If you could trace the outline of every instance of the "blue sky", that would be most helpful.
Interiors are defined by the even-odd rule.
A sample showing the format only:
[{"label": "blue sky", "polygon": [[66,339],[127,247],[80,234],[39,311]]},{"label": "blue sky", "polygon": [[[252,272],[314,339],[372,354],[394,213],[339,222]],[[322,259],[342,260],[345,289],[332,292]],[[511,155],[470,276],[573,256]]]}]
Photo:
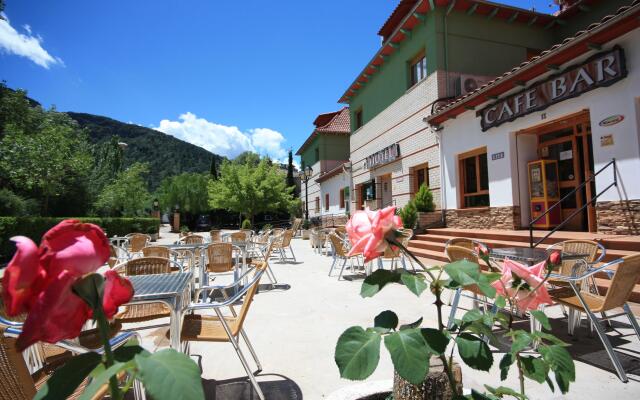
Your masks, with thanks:
[{"label": "blue sky", "polygon": [[[399,0],[327,0],[317,1],[283,0],[187,0],[118,0],[106,2],[79,0],[7,0],[5,12],[8,22],[0,20],[0,77],[9,87],[26,89],[31,96],[46,106],[55,105],[59,110],[93,113],[162,130],[223,155],[232,156],[248,148],[282,160],[290,147],[295,151],[312,131],[312,122],[317,114],[340,109],[336,101],[380,46],[380,39],[376,34]],[[551,0],[501,0],[509,4],[549,12]]]}]

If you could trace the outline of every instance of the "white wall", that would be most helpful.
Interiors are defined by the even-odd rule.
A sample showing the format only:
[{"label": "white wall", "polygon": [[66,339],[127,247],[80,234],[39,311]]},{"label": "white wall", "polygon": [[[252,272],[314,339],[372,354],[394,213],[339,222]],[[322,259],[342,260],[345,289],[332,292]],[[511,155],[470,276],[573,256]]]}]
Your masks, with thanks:
[{"label": "white wall", "polygon": [[[313,176],[309,179],[308,184],[308,189],[309,193],[308,197],[309,205],[308,203],[309,218],[318,217],[321,215],[322,205],[322,199],[320,199],[320,203],[321,207],[319,212],[316,212],[315,205],[315,198],[321,196],[320,185],[315,181],[320,175],[320,162],[316,162],[312,167],[313,171]],[[306,190],[304,180],[301,183],[301,194],[300,198],[304,204],[306,198],[305,195]],[[303,206],[303,218],[305,215],[305,211]]]},{"label": "white wall", "polygon": [[[602,201],[613,201],[623,199],[640,199],[640,133],[640,117],[636,99],[640,94],[640,29],[637,29],[603,46],[606,50],[617,44],[624,48],[629,76],[609,87],[597,88],[578,97],[558,103],[542,111],[533,113],[484,132],[480,130],[480,119],[475,116],[475,111],[469,111],[443,124],[442,147],[445,163],[443,170],[443,184],[446,194],[447,208],[459,208],[457,155],[481,146],[487,146],[490,187],[490,203],[492,207],[519,205],[519,197],[528,198],[527,175],[521,171],[518,183],[518,168],[522,168],[529,160],[519,159],[529,156],[536,157],[526,147],[527,140],[520,136],[517,140],[517,147],[521,150],[517,162],[515,131],[531,127],[587,109],[590,111],[595,171],[599,170],[615,156],[617,162],[619,191],[610,190],[597,200]],[[613,178],[611,171],[605,171],[596,178],[596,188],[598,192],[611,183]],[[600,127],[598,123],[604,118],[621,113],[625,118],[622,122],[610,127]],[[614,146],[600,147],[600,136],[613,134]],[[506,153],[503,159],[492,161],[491,155],[502,151]],[[590,53],[565,65],[572,65],[595,54]],[[542,119],[543,112],[547,117]]]},{"label": "white wall", "polygon": [[[340,190],[349,186],[349,177],[348,173],[343,172],[320,183],[321,193],[322,215],[329,215],[346,214],[346,208],[340,208]],[[325,210],[325,194],[329,193],[329,210]]]}]

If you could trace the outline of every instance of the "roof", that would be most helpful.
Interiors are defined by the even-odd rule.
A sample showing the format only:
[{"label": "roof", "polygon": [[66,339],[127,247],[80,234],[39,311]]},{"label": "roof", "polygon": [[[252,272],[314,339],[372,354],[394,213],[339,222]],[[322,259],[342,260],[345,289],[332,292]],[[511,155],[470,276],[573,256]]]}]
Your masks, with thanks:
[{"label": "roof", "polygon": [[300,155],[313,141],[319,134],[347,135],[350,134],[350,114],[348,106],[341,109],[341,110],[329,113],[321,114],[314,120],[314,124],[316,127],[312,133],[298,150],[295,155]]},{"label": "roof", "polygon": [[634,0],[631,5],[622,7],[614,14],[605,16],[601,21],[592,24],[583,30],[555,45],[536,56],[471,92],[455,99],[440,108],[426,119],[430,124],[437,126],[448,119],[453,118],[490,100],[494,100],[503,93],[518,88],[539,76],[549,72],[549,66],[556,65],[562,65],[590,51],[597,50],[602,45],[640,26],[640,0]]},{"label": "roof", "polygon": [[[385,39],[381,47],[367,65],[344,93],[339,100],[340,103],[347,103],[349,98],[355,95],[358,90],[366,84],[385,62],[386,58],[394,53],[402,41],[410,37],[410,33],[416,26],[424,21],[425,15],[436,7],[446,8],[447,12],[455,11],[481,15],[491,18],[503,19],[512,22],[533,25],[549,29],[561,16],[556,16],[483,0],[459,0],[451,2],[450,0],[417,0],[413,2],[413,6],[406,10],[412,2],[407,0],[402,0],[387,21],[381,30]],[[387,34],[391,29],[391,33]]]},{"label": "roof", "polygon": [[316,182],[320,183],[329,179],[330,178],[340,174],[343,170],[344,165],[349,163],[348,161],[341,164],[329,171],[323,174],[316,179]]}]

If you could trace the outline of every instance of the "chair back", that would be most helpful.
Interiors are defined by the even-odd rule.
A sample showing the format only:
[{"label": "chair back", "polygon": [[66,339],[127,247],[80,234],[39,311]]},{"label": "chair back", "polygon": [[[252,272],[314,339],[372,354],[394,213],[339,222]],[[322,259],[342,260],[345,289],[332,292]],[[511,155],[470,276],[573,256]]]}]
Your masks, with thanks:
[{"label": "chair back", "polygon": [[240,232],[235,232],[230,234],[230,238],[231,242],[242,242],[246,241],[247,237],[245,232],[239,231]]},{"label": "chair back", "polygon": [[117,264],[118,260],[118,253],[116,248],[112,243],[110,246],[110,255],[108,261],[109,268],[112,268]]},{"label": "chair back", "polygon": [[[561,254],[585,254],[584,261],[591,263],[595,261],[600,246],[597,242],[588,240],[568,240],[561,243]],[[574,266],[581,261],[577,259],[569,260],[563,260],[560,269],[560,274],[570,276],[573,274],[579,274],[586,271],[575,271]]]},{"label": "chair back", "polygon": [[252,236],[254,232],[250,229],[240,229],[240,232],[243,232],[245,235],[245,241],[249,240]]},{"label": "chair back", "polygon": [[212,243],[206,249],[208,258],[207,271],[214,273],[228,272],[233,270],[233,245],[230,243]]},{"label": "chair back", "polygon": [[471,239],[465,238],[451,238],[453,239],[448,240],[446,244],[445,243],[445,248],[447,248],[451,246],[463,247],[473,251],[475,247],[478,242]]},{"label": "chair back", "polygon": [[184,237],[180,239],[180,242],[189,245],[202,244],[204,243],[204,239],[202,236],[198,235],[191,234]]},{"label": "chair back", "polygon": [[131,252],[140,252],[150,242],[150,238],[148,235],[139,233],[135,233],[128,235],[130,247]]},{"label": "chair back", "polygon": [[297,232],[299,230],[302,223],[302,219],[300,218],[295,218],[292,224],[292,225],[291,229],[295,232]]},{"label": "chair back", "polygon": [[271,233],[273,236],[277,236],[281,235],[284,231],[284,229],[280,228],[274,228]]},{"label": "chair back", "polygon": [[480,264],[477,253],[469,248],[462,246],[449,246],[445,248],[445,253],[448,258],[450,262],[465,260]]},{"label": "chair back", "polygon": [[156,257],[140,257],[142,258],[133,259],[126,262],[125,269],[125,273],[130,276],[137,275],[166,274],[171,273],[170,263],[168,258]]},{"label": "chair back", "polygon": [[0,400],[25,400],[32,399],[36,394],[36,388],[32,377],[30,374],[24,358],[16,349],[15,343],[16,339],[5,337],[5,328],[0,326]]},{"label": "chair back", "polygon": [[158,257],[165,258],[169,259],[171,254],[170,250],[166,247],[162,246],[148,246],[144,248],[143,247],[142,252],[144,257]]},{"label": "chair back", "polygon": [[626,303],[632,292],[636,283],[640,277],[640,253],[626,256],[622,258],[622,263],[618,264],[615,272],[611,280],[610,285],[604,298],[602,310],[605,311],[615,308],[620,307]]},{"label": "chair back", "polygon": [[222,241],[221,235],[221,231],[219,230],[211,230],[210,233],[211,243],[217,243]]},{"label": "chair back", "polygon": [[335,254],[339,257],[343,258],[347,257],[347,253],[346,249],[345,249],[342,241],[339,237],[339,236],[334,233],[330,233],[332,234],[329,234],[329,239],[331,242],[335,251]]},{"label": "chair back", "polygon": [[261,274],[252,282],[251,286],[245,295],[242,306],[236,318],[236,328],[238,332],[242,328],[245,320],[254,297],[257,291],[262,274],[264,273],[267,267],[267,263],[265,262],[257,264],[255,274]]},{"label": "chair back", "polygon": [[283,247],[288,247],[293,237],[295,232],[292,230],[285,230],[283,235],[282,244]]}]

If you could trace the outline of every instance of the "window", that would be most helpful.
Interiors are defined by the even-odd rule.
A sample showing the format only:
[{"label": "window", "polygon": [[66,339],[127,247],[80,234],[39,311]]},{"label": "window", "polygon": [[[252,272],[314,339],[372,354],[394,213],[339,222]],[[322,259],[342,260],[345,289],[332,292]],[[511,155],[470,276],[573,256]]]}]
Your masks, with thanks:
[{"label": "window", "polygon": [[409,87],[413,86],[422,80],[427,77],[427,68],[426,57],[423,51],[411,61],[410,66],[410,83]]},{"label": "window", "polygon": [[345,192],[346,188],[342,188],[344,189],[340,189],[339,193],[340,197],[339,198],[340,202],[339,203],[339,207],[340,209],[344,209],[345,207]]},{"label": "window", "polygon": [[314,150],[315,162],[318,162],[320,159],[319,148],[316,147]]},{"label": "window", "polygon": [[413,192],[416,193],[424,183],[428,187],[430,186],[428,168],[428,164],[423,164],[412,168]]},{"label": "window", "polygon": [[325,211],[328,211],[329,209],[329,193],[326,193],[325,196]]},{"label": "window", "polygon": [[355,128],[356,130],[363,126],[363,118],[362,109],[360,108],[359,110],[355,111],[355,119],[354,117],[355,123]]},{"label": "window", "polygon": [[320,212],[320,199],[321,198],[317,197],[315,199],[315,212],[318,213]]},{"label": "window", "polygon": [[459,155],[459,183],[461,195],[461,208],[482,207],[489,206],[489,195],[488,172],[487,157],[486,148],[482,148]]}]

